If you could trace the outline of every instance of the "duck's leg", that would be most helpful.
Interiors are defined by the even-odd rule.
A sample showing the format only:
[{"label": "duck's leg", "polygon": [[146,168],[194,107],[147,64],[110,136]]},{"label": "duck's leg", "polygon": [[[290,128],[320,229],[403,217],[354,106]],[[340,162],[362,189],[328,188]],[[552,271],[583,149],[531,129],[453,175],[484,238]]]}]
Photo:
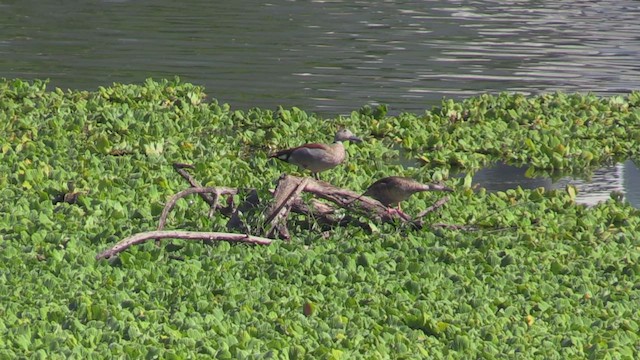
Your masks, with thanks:
[{"label": "duck's leg", "polygon": [[398,208],[392,207],[387,207],[387,213],[391,216],[397,216],[405,220],[406,221],[410,221],[411,219],[411,217]]},{"label": "duck's leg", "polygon": [[398,203],[397,208],[396,210],[399,215],[403,218],[408,221],[412,219],[411,218],[408,214],[404,213],[401,209],[400,203]]}]

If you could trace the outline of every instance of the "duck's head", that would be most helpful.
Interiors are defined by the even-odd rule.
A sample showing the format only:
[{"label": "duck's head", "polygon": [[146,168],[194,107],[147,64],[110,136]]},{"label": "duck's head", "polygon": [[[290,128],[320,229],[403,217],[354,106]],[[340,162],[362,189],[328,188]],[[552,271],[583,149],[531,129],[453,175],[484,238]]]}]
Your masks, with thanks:
[{"label": "duck's head", "polygon": [[335,135],[335,142],[351,141],[354,142],[362,142],[362,139],[361,139],[353,134],[350,130],[346,129],[340,129]]}]

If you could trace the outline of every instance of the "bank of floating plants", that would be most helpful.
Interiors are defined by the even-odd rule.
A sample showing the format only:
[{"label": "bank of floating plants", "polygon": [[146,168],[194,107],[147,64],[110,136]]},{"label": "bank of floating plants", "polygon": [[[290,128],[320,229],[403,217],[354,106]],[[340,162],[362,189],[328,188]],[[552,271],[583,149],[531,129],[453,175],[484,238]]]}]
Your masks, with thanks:
[{"label": "bank of floating plants", "polygon": [[[470,187],[472,172],[496,162],[528,166],[532,172],[586,174],[600,166],[640,157],[640,92],[608,97],[555,93],[533,96],[514,94],[483,95],[462,101],[446,100],[421,114],[389,115],[385,106],[359,108],[352,113],[325,119],[297,108],[236,110],[206,94],[204,88],[173,79],[135,85],[117,84],[88,91],[54,89],[43,81],[1,80],[0,90],[0,358],[166,358],[218,358],[339,359],[402,358],[635,359],[640,351],[640,214],[618,194],[592,207],[576,204],[574,188],[555,190],[517,188],[499,193]],[[348,157],[344,164],[321,174],[324,181],[359,192],[383,176],[398,175],[454,188],[447,203],[424,218],[426,226],[418,229],[396,223],[378,223],[365,217],[328,228],[306,221],[289,221],[290,241],[275,241],[269,246],[176,240],[151,241],[134,246],[109,259],[96,261],[95,256],[127,236],[155,229],[165,202],[188,185],[173,168],[174,163],[193,164],[190,173],[204,185],[254,189],[264,198],[282,173],[309,176],[294,167],[267,158],[272,151],[309,142],[330,142],[337,127],[347,127],[366,141],[346,145]],[[176,202],[165,229],[224,232],[227,219],[219,211],[208,217],[209,205],[196,196]],[[412,216],[436,202],[443,194],[427,192],[403,202],[402,209]],[[437,227],[433,224],[448,224],[460,227]]]}]

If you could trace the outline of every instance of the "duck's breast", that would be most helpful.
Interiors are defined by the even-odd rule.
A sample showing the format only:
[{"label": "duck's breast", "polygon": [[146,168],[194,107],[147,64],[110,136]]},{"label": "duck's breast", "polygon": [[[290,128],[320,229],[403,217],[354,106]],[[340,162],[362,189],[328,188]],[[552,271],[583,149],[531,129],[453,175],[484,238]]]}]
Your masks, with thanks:
[{"label": "duck's breast", "polygon": [[341,163],[344,159],[344,149],[322,144],[308,144],[297,148],[292,152],[289,158],[289,162],[293,163],[299,166],[314,172],[320,172],[334,167]]}]

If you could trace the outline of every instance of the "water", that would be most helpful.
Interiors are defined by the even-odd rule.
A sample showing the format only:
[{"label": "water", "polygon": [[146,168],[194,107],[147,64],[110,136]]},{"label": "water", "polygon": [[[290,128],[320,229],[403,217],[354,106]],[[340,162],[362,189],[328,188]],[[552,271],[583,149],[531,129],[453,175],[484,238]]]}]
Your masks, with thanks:
[{"label": "water", "polygon": [[[206,86],[209,95],[240,109],[255,107],[269,108],[297,106],[325,117],[345,114],[366,104],[387,103],[392,114],[403,111],[419,113],[439,103],[443,97],[458,99],[489,92],[512,91],[534,94],[556,90],[590,92],[602,95],[624,94],[640,85],[640,2],[632,0],[584,1],[410,1],[354,1],[350,0],[274,1],[241,0],[224,2],[199,0],[177,2],[164,0],[92,0],[81,2],[14,0],[0,3],[0,77],[49,78],[53,87],[91,90],[115,82],[140,83],[147,77],[164,78],[179,75],[183,80]],[[603,171],[613,174],[628,174],[622,188],[629,199],[640,197],[638,169],[626,163]],[[591,183],[605,185],[609,180],[594,178]]]},{"label": "water", "polygon": [[525,175],[527,168],[501,164],[485,168],[474,174],[473,184],[491,191],[503,191],[515,188],[519,186],[525,189],[533,189],[542,187],[548,190],[555,189],[563,189],[568,185],[574,185],[577,190],[576,202],[588,205],[592,205],[610,199],[612,193],[621,193],[628,202],[636,208],[640,208],[640,170],[635,162],[629,160],[623,163],[608,167],[604,167],[593,172],[588,179],[583,179],[566,176],[553,180],[547,177],[529,177]]},{"label": "water", "polygon": [[594,92],[600,94],[626,93],[640,84],[640,3],[633,1],[423,1],[232,1],[96,0],[79,2],[6,1],[0,7],[0,75],[5,77],[50,78],[53,86],[78,89],[91,89],[114,82],[140,82],[151,76],[160,78],[178,75],[185,80],[206,86],[210,95],[241,109],[257,106],[268,108],[296,106],[328,116],[346,113],[365,104],[388,103],[392,111],[421,112],[439,102],[444,96],[458,99],[487,92],[514,91],[537,93],[555,90]]}]

